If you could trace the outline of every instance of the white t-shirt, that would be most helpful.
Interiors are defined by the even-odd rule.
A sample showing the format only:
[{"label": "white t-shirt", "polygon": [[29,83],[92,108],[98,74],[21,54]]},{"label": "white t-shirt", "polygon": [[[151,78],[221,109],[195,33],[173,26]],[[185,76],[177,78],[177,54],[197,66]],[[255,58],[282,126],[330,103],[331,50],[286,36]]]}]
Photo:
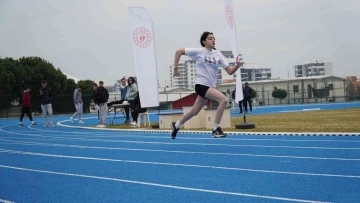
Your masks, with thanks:
[{"label": "white t-shirt", "polygon": [[196,84],[199,84],[204,85],[210,87],[216,87],[218,68],[219,66],[225,69],[229,64],[225,57],[224,56],[221,52],[217,50],[213,50],[209,51],[209,50],[203,47],[204,48],[185,48],[185,55],[196,61]]}]

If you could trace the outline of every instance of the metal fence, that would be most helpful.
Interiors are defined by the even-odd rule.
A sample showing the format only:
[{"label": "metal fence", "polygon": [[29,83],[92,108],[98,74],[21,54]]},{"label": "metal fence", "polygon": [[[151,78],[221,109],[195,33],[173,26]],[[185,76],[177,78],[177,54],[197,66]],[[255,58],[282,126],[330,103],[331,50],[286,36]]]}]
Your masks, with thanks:
[{"label": "metal fence", "polygon": [[[350,88],[346,87],[333,88],[329,88],[313,89],[315,88],[308,89],[288,90],[284,90],[286,93],[286,97],[283,99],[273,97],[273,90],[260,91],[255,89],[262,89],[258,88],[250,87],[256,92],[256,96],[252,99],[254,103],[259,106],[271,105],[286,104],[298,104],[317,103],[336,102],[340,102],[360,100],[360,87],[354,87]],[[178,97],[178,100],[188,96],[190,93],[182,91],[189,88],[170,89],[166,91],[164,87],[163,90],[160,94],[160,98],[163,98],[166,102],[168,98]],[[218,88],[223,94],[227,96],[229,101],[232,102],[232,93],[234,90],[234,85],[228,87]],[[192,91],[194,94],[194,90],[189,90]]]},{"label": "metal fence", "polygon": [[328,90],[327,89],[320,91],[315,91],[312,89],[305,89],[302,91],[286,91],[286,97],[282,99],[274,97],[273,91],[256,91],[256,97],[252,99],[260,106],[268,105],[289,104],[302,104],[317,103],[338,102],[351,101],[355,100],[359,100],[359,97],[354,95],[349,95],[345,90],[341,88],[342,89],[338,89]]},{"label": "metal fence", "polygon": [[[275,105],[318,103],[335,102],[340,102],[360,100],[360,88],[334,88],[332,89],[325,89],[321,91],[311,89],[307,89],[295,91],[286,91],[287,95],[284,99],[273,98],[272,91],[256,91],[256,97],[253,98],[253,104],[258,106]],[[156,111],[161,110],[179,109],[182,106],[192,105],[197,96],[194,90],[177,88],[160,88],[158,97],[159,95],[160,107],[149,108]],[[0,95],[0,118],[16,117],[20,116],[21,111],[21,107],[18,103],[18,96],[8,95]],[[75,107],[73,101],[73,95],[57,95],[52,98],[53,114],[71,114],[75,112]],[[94,111],[90,108],[92,100],[92,95],[87,95],[83,95],[84,109],[84,113],[91,113]],[[34,115],[41,115],[41,107],[37,97],[32,100],[32,105],[31,110]],[[221,92],[228,97],[230,107],[233,100],[232,99],[231,95],[233,89],[220,89]],[[121,100],[121,96],[120,93],[110,93],[109,102]],[[214,102],[210,102],[211,107],[216,107],[218,103]]]}]

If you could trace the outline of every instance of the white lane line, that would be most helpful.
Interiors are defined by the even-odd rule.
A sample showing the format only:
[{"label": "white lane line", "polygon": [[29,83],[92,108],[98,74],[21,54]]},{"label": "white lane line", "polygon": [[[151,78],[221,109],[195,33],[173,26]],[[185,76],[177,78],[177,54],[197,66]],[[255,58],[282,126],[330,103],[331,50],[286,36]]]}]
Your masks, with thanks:
[{"label": "white lane line", "polygon": [[[205,143],[187,142],[189,143],[183,142],[161,142],[141,141],[119,140],[112,140],[96,139],[92,139],[70,138],[66,139],[68,140],[77,141],[96,142],[117,143],[127,143],[138,144],[159,145],[184,145],[205,146],[211,146],[232,147],[244,147],[265,148],[279,148],[300,149],[311,149],[332,150],[360,150],[360,148],[355,148],[333,147],[311,147],[297,146],[275,145],[249,145],[231,144]],[[62,139],[64,138],[59,138]]]},{"label": "white lane line", "polygon": [[0,203],[14,203],[16,202],[12,202],[7,200],[0,199]]},{"label": "white lane line", "polygon": [[306,108],[308,109],[303,109],[303,111],[317,111],[322,109],[319,108]]},{"label": "white lane line", "polygon": [[[131,133],[123,133],[122,131],[121,135],[102,134],[92,133],[86,136],[84,135],[76,135],[76,137],[70,137],[77,133],[68,133],[71,135],[60,135],[52,136],[37,134],[28,134],[17,132],[12,132],[11,130],[10,134],[22,135],[28,137],[39,137],[55,139],[68,139],[66,138],[75,139],[79,139],[83,138],[84,140],[88,138],[140,138],[163,139],[167,139],[168,141],[169,137],[167,136],[153,136],[145,135],[145,136],[137,134]],[[268,139],[242,138],[225,138],[227,139],[222,141],[226,141],[228,140],[235,141],[263,141],[286,142],[335,142],[356,143],[360,143],[360,141],[354,140],[297,140],[275,139]],[[212,138],[205,138],[197,137],[199,138],[189,137],[181,137],[176,139],[181,140],[210,140],[219,141]],[[12,137],[15,139],[34,139],[36,138],[32,138]],[[6,138],[8,137],[3,137]]]},{"label": "white lane line", "polygon": [[252,172],[267,173],[283,174],[294,175],[315,176],[326,177],[352,178],[360,179],[360,176],[356,175],[329,174],[312,173],[283,171],[268,170],[264,170],[244,168],[225,167],[221,166],[198,165],[190,164],[171,163],[165,162],[157,162],[143,161],[129,160],[111,159],[103,158],[89,157],[73,156],[53,154],[38,153],[22,151],[9,150],[5,149],[0,149],[0,153],[18,154],[36,156],[50,157],[70,159],[94,160],[99,161],[117,162],[130,163],[144,164],[161,165],[174,166],[189,167],[202,168],[219,169],[223,170],[242,171]]},{"label": "white lane line", "polygon": [[190,154],[195,154],[214,155],[237,156],[257,157],[278,158],[301,159],[323,160],[346,161],[360,161],[360,159],[353,158],[349,158],[323,157],[316,157],[294,156],[273,155],[265,154],[242,154],[232,153],[210,152],[205,152],[201,151],[197,152],[191,151],[166,150],[156,149],[148,149],[132,148],[110,147],[93,146],[79,145],[56,144],[49,143],[31,142],[16,141],[3,139],[0,139],[6,142],[0,142],[1,144],[14,145],[26,145],[33,146],[56,147],[69,148],[92,149],[111,150],[132,151],[155,152],[175,153]]},{"label": "white lane line", "polygon": [[[280,136],[285,136],[289,135],[294,136],[292,135],[299,136],[360,136],[360,134],[358,133],[340,132],[307,132],[308,133],[300,132],[254,132],[226,131],[231,135],[255,135],[259,136],[263,135]],[[137,132],[154,133],[169,133],[172,131],[168,130],[164,130],[158,129],[159,130],[149,129],[122,129],[100,128],[92,127],[80,126],[76,126],[63,124],[63,123],[69,121],[67,120],[63,120],[65,121],[60,121],[55,125],[62,127],[73,129],[81,129],[105,131],[129,132],[133,132],[133,133]],[[183,131],[179,131],[180,134],[188,133],[193,134],[204,134],[208,135],[211,134],[209,130],[203,131],[181,130]]]},{"label": "white lane line", "polygon": [[96,134],[100,134],[107,135],[116,133],[114,132],[110,132],[94,133],[84,132],[84,130],[80,131],[64,131],[54,130],[50,130],[35,128],[33,126],[29,125],[28,128],[34,131],[28,131],[29,132],[33,133],[35,131],[46,132],[52,132],[68,134],[80,134],[89,135]]},{"label": "white lane line", "polygon": [[297,199],[281,197],[260,195],[244,193],[232,192],[216,190],[211,190],[199,188],[195,188],[179,186],[155,183],[139,181],[130,180],[114,178],[87,175],[79,174],[67,173],[51,171],[41,170],[26,168],[17,167],[4,165],[0,165],[0,168],[4,168],[16,170],[28,171],[33,172],[50,174],[77,177],[95,179],[112,181],[128,183],[144,185],[167,188],[182,190],[201,192],[218,194],[238,196],[252,197],[255,198],[269,199],[287,201],[299,202],[314,203],[314,202],[319,203],[326,203],[324,202],[317,201],[311,200]]},{"label": "white lane line", "polygon": [[282,110],[277,112],[282,112],[286,113],[290,112],[294,112],[309,111],[317,111],[322,109],[319,108],[310,108],[308,109],[291,110]]},{"label": "white lane line", "polygon": [[0,142],[0,144],[13,145],[22,145],[35,146],[54,147],[71,148],[90,149],[113,150],[129,151],[133,151],[154,152],[175,153],[190,154],[216,155],[235,156],[257,157],[276,158],[280,158],[299,159],[322,160],[348,161],[360,161],[360,159],[356,158],[350,158],[316,157],[293,156],[274,155],[262,154],[250,154],[228,153],[206,152],[201,151],[197,152],[191,151],[181,151],[153,149],[130,148],[107,147],[96,146],[76,145],[58,144],[46,143],[30,142],[14,141],[10,140],[0,139],[5,142]]},{"label": "white lane line", "polygon": [[[236,147],[244,147],[265,148],[280,148],[299,149],[310,149],[331,150],[360,150],[360,148],[349,148],[327,147],[312,147],[294,146],[270,145],[240,145],[222,144],[200,143],[192,143],[170,142],[155,142],[135,141],[115,140],[93,139],[70,138],[59,137],[49,136],[36,135],[28,134],[16,133],[10,132],[8,133],[15,134],[26,135],[32,137],[39,137],[50,138],[75,141],[88,142],[92,141],[96,142],[100,142],[121,143],[127,143],[142,144],[146,144],[167,145],[188,145],[209,146],[215,146]],[[1,128],[0,131],[2,131]]]},{"label": "white lane line", "polygon": [[[351,142],[355,143],[360,141],[356,140],[297,140],[275,139],[269,139],[267,138],[261,139],[248,138],[250,139],[244,138],[226,138],[226,140],[239,140],[250,141],[248,140],[257,141],[270,141],[291,142]],[[76,132],[62,132],[66,134],[70,134],[69,136],[57,135],[56,137],[47,135],[37,134],[32,133],[32,134],[21,133],[2,130],[0,127],[0,132],[5,132],[5,133],[21,135],[33,137],[43,137],[62,138],[66,138],[72,135],[77,134]],[[154,138],[169,139],[169,137],[167,136],[146,136],[138,135],[141,134],[145,134],[147,133],[139,132],[140,133],[138,134],[134,134],[134,132],[120,132],[122,134],[117,137],[128,137],[139,138],[137,137],[146,138]],[[196,140],[216,140],[213,138],[208,138],[210,137],[202,138],[198,138],[182,136],[183,137],[179,137],[179,140],[183,139]],[[104,131],[104,133],[84,133],[85,134],[90,135],[88,136],[83,136],[84,138],[86,137],[90,137],[95,138],[98,136],[90,136],[92,135],[111,135],[111,133],[105,133],[108,131]],[[79,138],[71,138],[73,139],[77,139],[82,137],[80,136],[76,136]],[[109,131],[118,134],[119,132]],[[201,135],[203,134],[197,134],[197,136]],[[205,135],[203,136],[207,136],[209,135]],[[100,136],[98,137],[102,137],[104,136]],[[109,136],[107,137],[111,137],[113,136]],[[5,127],[7,126],[2,126]]]},{"label": "white lane line", "polygon": [[[333,106],[340,105],[346,106],[357,107],[360,103],[360,102],[343,102],[341,103],[326,103],[308,104],[301,104],[283,105],[270,105],[258,107],[257,108],[261,109],[272,108],[270,109],[283,108],[290,108],[290,109],[298,107],[309,107],[326,106]],[[336,110],[336,108],[332,108],[334,109],[327,109],[330,110]],[[269,113],[271,113],[270,111]]]},{"label": "white lane line", "polygon": [[[82,132],[78,132],[74,131],[75,132],[57,131],[49,131],[52,132],[57,132],[65,134],[70,134],[69,136],[76,134],[81,134],[81,136],[85,137],[92,137],[94,138],[98,136],[92,136],[95,135],[99,135],[98,137],[120,137],[118,138],[124,137],[145,138],[163,139],[167,139],[170,137],[168,136],[159,136],[139,135],[145,133],[136,134],[132,132],[121,132],[121,136],[118,132],[111,131],[107,133],[96,133],[90,133],[92,134]],[[256,138],[226,138],[226,140],[233,140],[254,141],[269,141],[290,142],[350,142],[355,143],[360,142],[360,141],[354,140],[300,140],[282,139]],[[182,136],[176,139],[181,139],[200,140],[214,140],[214,138],[211,138],[207,136],[209,135],[204,135],[207,137],[192,137]],[[50,130],[45,130],[33,128],[30,126],[28,128],[33,129],[39,131],[48,131]],[[32,131],[26,131],[29,132],[34,132]],[[105,135],[103,136],[99,136],[101,135]],[[62,136],[64,135],[59,135]]]},{"label": "white lane line", "polygon": [[2,144],[19,145],[27,145],[44,146],[72,148],[80,148],[97,149],[112,150],[135,151],[154,152],[177,153],[194,154],[217,155],[240,156],[251,156],[258,157],[281,158],[303,159],[326,160],[349,161],[360,161],[360,159],[352,158],[349,159],[345,158],[320,157],[311,157],[291,156],[273,155],[246,154],[226,153],[206,152],[178,151],[153,149],[127,148],[108,147],[94,146],[75,145],[59,144],[46,143],[32,142],[14,141],[12,140],[0,139],[1,140],[5,141],[6,142],[1,142]]},{"label": "white lane line", "polygon": [[[117,140],[92,139],[88,138],[87,139],[79,138],[67,138],[61,137],[36,135],[26,134],[22,134],[23,135],[27,135],[30,137],[35,137],[52,138],[58,140],[78,141],[85,142],[91,142],[124,143],[143,144],[147,144],[168,145],[188,145],[209,146],[215,146],[236,147],[244,147],[265,148],[279,148],[300,149],[311,149],[332,150],[360,150],[360,148],[350,148],[328,147],[307,147],[299,146],[267,145],[240,145],[222,144],[200,143],[194,143],[188,142],[190,143],[174,142],[153,142],[139,141]],[[20,134],[22,133],[14,133],[10,132],[8,133],[15,134]]]},{"label": "white lane line", "polygon": [[322,160],[345,161],[360,161],[360,159],[354,158],[347,158],[325,157],[317,157],[295,156],[272,155],[268,154],[245,154],[231,153],[211,152],[197,151],[199,152],[190,151],[168,150],[154,149],[132,148],[110,147],[93,146],[79,145],[56,144],[49,143],[29,142],[16,141],[3,139],[0,139],[5,142],[0,142],[0,144],[13,145],[21,145],[51,147],[73,148],[88,149],[112,150],[131,151],[155,152],[175,153],[188,154],[193,154],[214,155],[237,156],[257,157],[276,158],[299,159]]},{"label": "white lane line", "polygon": [[[145,144],[166,145],[185,145],[206,146],[215,146],[236,147],[244,147],[265,148],[279,148],[300,149],[311,149],[332,150],[360,150],[360,148],[352,148],[330,147],[308,147],[300,146],[268,145],[241,145],[223,144],[201,143],[196,143],[188,142],[190,143],[176,142],[155,142],[141,141],[119,140],[113,140],[95,139],[87,138],[89,139],[77,138],[69,138],[50,136],[46,136],[36,135],[26,134],[27,135],[31,137],[38,137],[51,138],[69,140],[73,141],[98,142],[119,143],[126,143],[141,144]],[[20,133],[16,133],[8,132],[14,134],[18,134]]]}]

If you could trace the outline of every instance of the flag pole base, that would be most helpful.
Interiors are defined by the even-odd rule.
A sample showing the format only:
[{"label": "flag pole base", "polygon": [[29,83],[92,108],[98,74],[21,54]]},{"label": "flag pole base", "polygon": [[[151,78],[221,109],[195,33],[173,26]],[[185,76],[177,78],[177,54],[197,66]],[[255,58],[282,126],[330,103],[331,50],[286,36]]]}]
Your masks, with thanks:
[{"label": "flag pole base", "polygon": [[235,124],[235,129],[251,129],[255,128],[255,124],[253,123],[247,123],[246,120],[246,116],[244,111],[244,118],[243,116],[244,120],[243,123]]},{"label": "flag pole base", "polygon": [[251,123],[241,123],[239,124],[235,124],[235,129],[254,129],[255,128],[255,124]]}]

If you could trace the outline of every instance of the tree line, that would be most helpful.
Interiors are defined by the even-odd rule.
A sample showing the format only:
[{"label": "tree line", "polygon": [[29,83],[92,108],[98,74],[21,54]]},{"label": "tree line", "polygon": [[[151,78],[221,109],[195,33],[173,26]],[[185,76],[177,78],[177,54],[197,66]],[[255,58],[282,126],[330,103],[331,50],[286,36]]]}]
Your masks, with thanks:
[{"label": "tree line", "polygon": [[32,112],[41,112],[41,107],[39,101],[39,90],[41,87],[41,81],[45,79],[54,96],[52,100],[53,110],[55,114],[64,113],[69,113],[75,111],[75,108],[73,102],[73,93],[78,84],[82,88],[84,105],[84,112],[88,112],[90,104],[93,80],[84,80],[76,82],[63,74],[59,68],[55,68],[53,64],[40,57],[22,57],[18,59],[14,59],[9,57],[5,58],[0,58],[0,110],[7,109],[16,104],[21,94],[26,87],[30,87],[31,91]]}]

